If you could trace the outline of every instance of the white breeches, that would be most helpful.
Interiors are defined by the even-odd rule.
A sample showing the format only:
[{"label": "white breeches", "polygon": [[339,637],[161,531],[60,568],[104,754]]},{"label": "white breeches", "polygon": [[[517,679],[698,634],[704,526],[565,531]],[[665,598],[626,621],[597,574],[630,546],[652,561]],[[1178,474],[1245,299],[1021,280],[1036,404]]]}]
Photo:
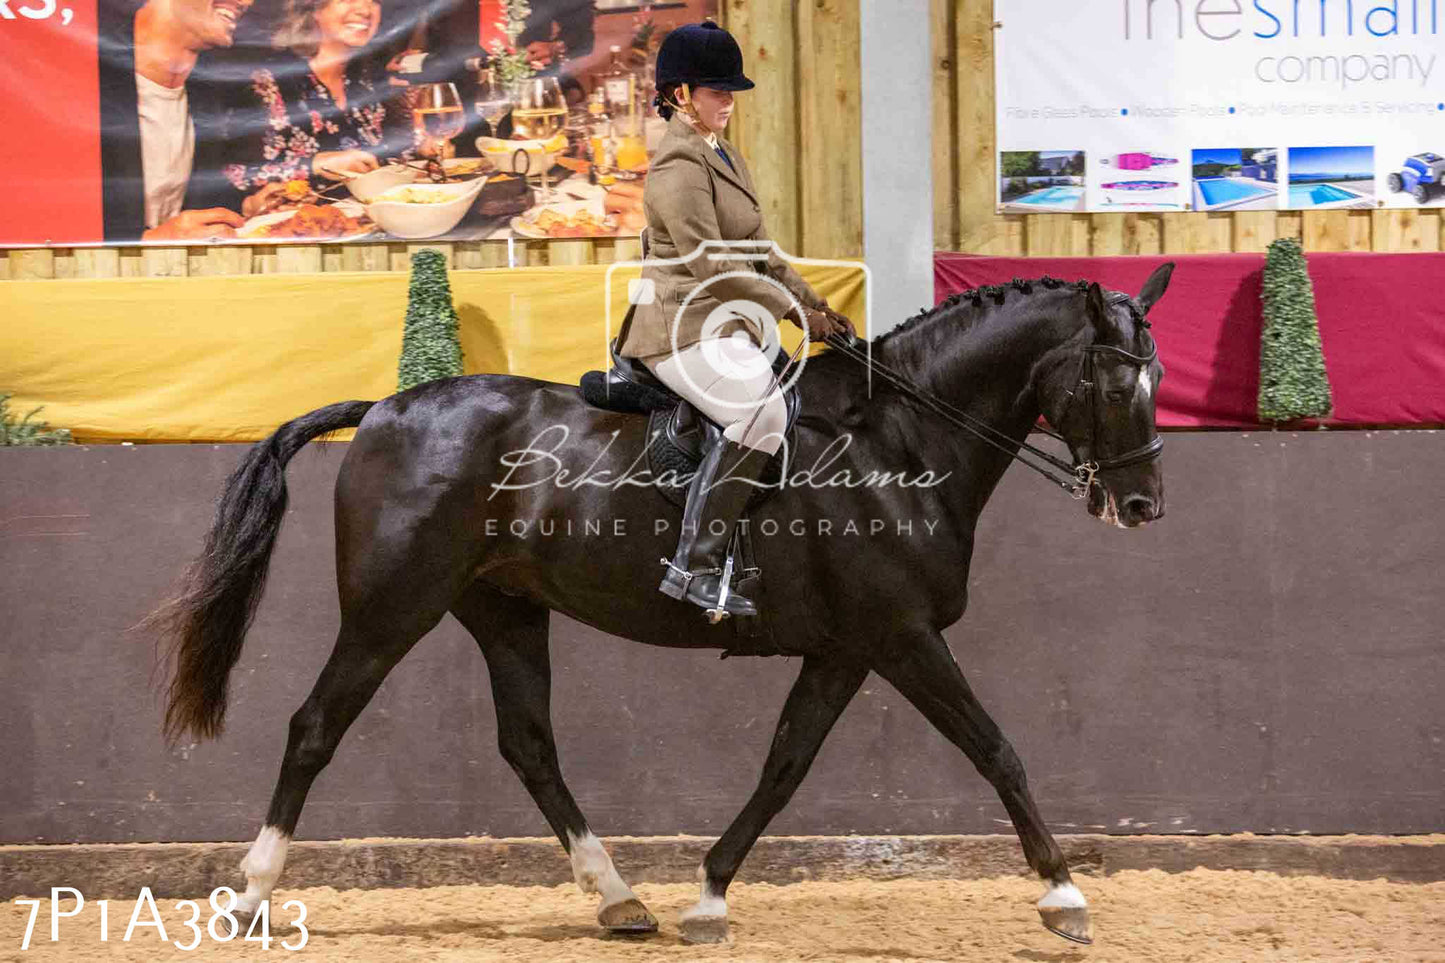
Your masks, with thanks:
[{"label": "white breeches", "polygon": [[705,339],[679,351],[641,359],[659,380],[724,428],[724,436],[740,445],[773,453],[781,446],[786,425],[786,407],[782,392],[776,389],[768,393],[774,375],[767,355],[743,333],[730,337]]}]

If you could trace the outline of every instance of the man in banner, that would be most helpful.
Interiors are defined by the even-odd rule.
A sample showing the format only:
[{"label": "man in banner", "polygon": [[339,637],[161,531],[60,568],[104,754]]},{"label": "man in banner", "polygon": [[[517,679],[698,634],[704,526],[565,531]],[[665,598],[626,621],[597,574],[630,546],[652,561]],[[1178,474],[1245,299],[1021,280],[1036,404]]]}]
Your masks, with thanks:
[{"label": "man in banner", "polygon": [[563,69],[564,59],[575,60],[586,56],[592,52],[595,42],[594,20],[596,15],[595,0],[533,0],[525,25],[517,39],[518,45],[526,49],[534,64],[540,64],[539,76],[555,76]]},{"label": "man in banner", "polygon": [[219,113],[197,108],[220,94],[191,77],[201,51],[232,45],[237,24],[253,0],[148,0],[138,8],[121,0],[101,0],[99,14],[101,149],[105,240],[109,242],[183,240],[233,236],[245,219],[230,209],[206,206],[191,181],[197,158],[220,144],[206,119]]}]

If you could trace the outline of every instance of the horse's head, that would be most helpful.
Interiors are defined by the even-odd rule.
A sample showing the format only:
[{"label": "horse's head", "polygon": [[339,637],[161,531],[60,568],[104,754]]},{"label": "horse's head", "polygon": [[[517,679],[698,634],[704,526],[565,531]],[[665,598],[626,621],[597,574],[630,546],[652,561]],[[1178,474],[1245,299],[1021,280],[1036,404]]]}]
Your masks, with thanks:
[{"label": "horse's head", "polygon": [[1155,397],[1164,372],[1145,316],[1165,293],[1174,265],[1167,262],[1152,273],[1137,298],[1101,289],[1097,282],[1088,286],[1084,297],[1087,323],[1081,334],[1050,353],[1039,367],[1034,384],[1042,413],[1070,447],[1076,465],[1098,468],[1087,491],[1088,512],[1108,523],[1127,528],[1141,525],[1164,515],[1164,489],[1159,454],[1162,444],[1155,425]]}]

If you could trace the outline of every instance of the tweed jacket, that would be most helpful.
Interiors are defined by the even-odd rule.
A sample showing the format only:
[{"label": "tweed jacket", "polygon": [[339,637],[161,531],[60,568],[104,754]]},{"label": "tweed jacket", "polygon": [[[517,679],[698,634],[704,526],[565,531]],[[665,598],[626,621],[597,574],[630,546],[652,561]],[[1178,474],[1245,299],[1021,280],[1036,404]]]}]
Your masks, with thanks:
[{"label": "tweed jacket", "polygon": [[[674,114],[651,163],[644,190],[644,208],[647,224],[649,262],[685,258],[707,239],[768,241],[756,190],[744,158],[725,138],[717,139],[737,169],[730,168],[680,112]],[[712,248],[683,263],[647,263],[641,275],[652,282],[652,301],[638,304],[618,351],[621,356],[646,358],[689,346],[703,339],[704,322],[719,305],[732,300],[749,300],[762,306],[775,318],[781,318],[793,304],[785,292],[761,277],[741,276],[711,280],[729,272],[754,270],[773,278],[805,307],[821,308],[825,303],[785,260],[770,252],[767,261],[713,261],[706,256]],[[751,324],[734,318],[707,332],[707,336],[727,337],[739,330],[747,330],[755,343],[762,345],[762,334]]]}]

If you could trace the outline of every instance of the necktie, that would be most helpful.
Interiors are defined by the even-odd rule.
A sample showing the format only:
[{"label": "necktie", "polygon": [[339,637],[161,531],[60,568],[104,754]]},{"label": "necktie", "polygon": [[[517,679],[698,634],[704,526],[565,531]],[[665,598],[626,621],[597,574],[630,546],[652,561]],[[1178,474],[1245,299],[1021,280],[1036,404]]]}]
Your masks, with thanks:
[{"label": "necktie", "polygon": [[727,163],[730,168],[736,172],[735,166],[726,152],[720,144],[714,148],[719,157]]}]

